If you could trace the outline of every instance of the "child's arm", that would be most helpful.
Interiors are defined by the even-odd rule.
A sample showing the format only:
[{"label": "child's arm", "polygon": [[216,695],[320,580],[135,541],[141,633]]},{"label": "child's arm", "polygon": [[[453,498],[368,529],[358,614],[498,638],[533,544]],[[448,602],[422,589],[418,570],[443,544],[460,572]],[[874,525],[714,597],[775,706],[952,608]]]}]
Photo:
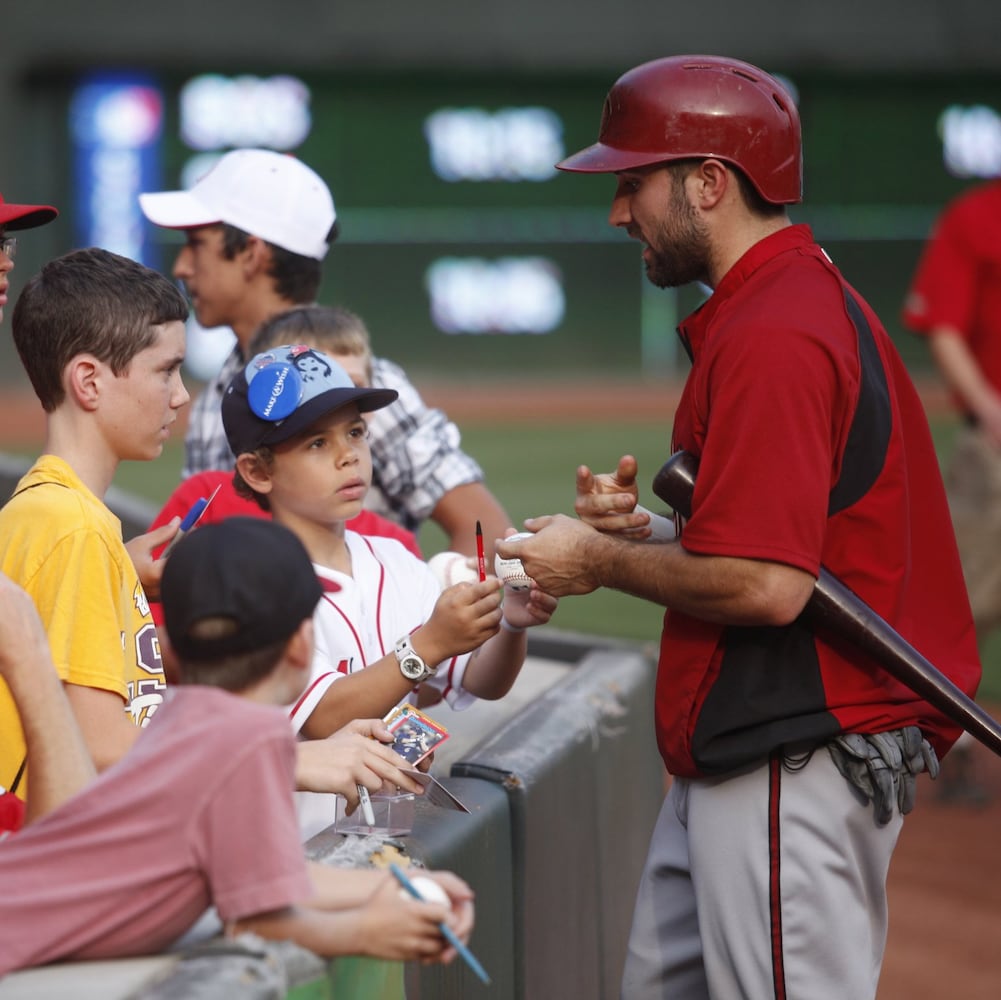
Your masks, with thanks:
[{"label": "child's arm", "polygon": [[95,770],[74,718],[60,679],[52,663],[43,626],[29,594],[0,573],[0,676],[6,681],[18,711],[24,736],[31,777],[26,810],[26,823],[39,818],[84,788],[94,778]]},{"label": "child's arm", "polygon": [[[439,664],[456,655],[475,649],[497,632],[501,616],[500,607],[502,585],[495,577],[489,577],[485,582],[461,583],[447,589],[440,596],[428,621],[410,635],[415,652],[428,664]],[[303,735],[313,739],[326,737],[355,719],[381,717],[412,692],[414,685],[402,675],[394,652],[360,670],[341,678],[330,685],[302,728]]]},{"label": "child's arm", "polygon": [[450,896],[453,905],[420,902],[403,896],[394,880],[386,873],[370,870],[334,869],[314,864],[309,867],[318,891],[316,897],[304,905],[241,919],[227,929],[231,933],[251,931],[269,939],[291,940],[321,956],[362,955],[400,961],[415,960],[449,962],[456,956],[439,931],[438,924],[443,921],[448,923],[463,942],[467,942],[474,922],[471,890],[458,878],[447,873],[435,873],[434,877]]},{"label": "child's arm", "polygon": [[524,662],[527,649],[526,628],[548,623],[557,606],[558,600],[533,585],[528,592],[507,591],[504,600],[501,630],[486,642],[470,660],[463,675],[462,686],[467,692],[485,700],[496,700],[504,696],[512,687]]},{"label": "child's arm", "polygon": [[122,758],[135,742],[141,732],[140,728],[131,722],[122,697],[115,692],[99,688],[66,683],[65,690],[81,733],[97,770],[102,771]]}]

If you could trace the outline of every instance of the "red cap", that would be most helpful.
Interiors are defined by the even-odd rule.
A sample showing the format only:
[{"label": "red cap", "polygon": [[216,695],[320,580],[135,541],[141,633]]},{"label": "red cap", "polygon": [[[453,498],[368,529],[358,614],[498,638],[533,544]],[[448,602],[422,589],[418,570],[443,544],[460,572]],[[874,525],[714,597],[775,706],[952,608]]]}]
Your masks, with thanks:
[{"label": "red cap", "polygon": [[0,193],[0,227],[10,231],[29,229],[44,225],[55,219],[58,213],[54,207],[45,205],[8,204]]}]

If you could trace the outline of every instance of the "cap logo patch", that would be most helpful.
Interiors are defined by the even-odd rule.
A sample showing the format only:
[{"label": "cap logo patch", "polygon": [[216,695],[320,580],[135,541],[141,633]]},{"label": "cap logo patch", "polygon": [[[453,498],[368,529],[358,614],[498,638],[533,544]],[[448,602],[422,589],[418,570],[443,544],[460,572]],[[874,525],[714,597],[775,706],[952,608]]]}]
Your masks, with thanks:
[{"label": "cap logo patch", "polygon": [[260,418],[272,422],[277,422],[283,420],[295,411],[301,401],[303,393],[302,379],[295,366],[287,363],[274,361],[262,366],[254,375],[248,386],[248,403],[253,413]]}]

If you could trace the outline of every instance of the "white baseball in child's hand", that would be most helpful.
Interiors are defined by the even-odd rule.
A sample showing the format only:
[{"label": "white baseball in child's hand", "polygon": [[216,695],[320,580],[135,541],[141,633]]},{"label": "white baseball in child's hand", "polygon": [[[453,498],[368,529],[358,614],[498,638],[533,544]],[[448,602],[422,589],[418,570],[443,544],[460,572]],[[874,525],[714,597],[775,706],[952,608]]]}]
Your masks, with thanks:
[{"label": "white baseball in child's hand", "polygon": [[435,574],[442,588],[446,589],[460,582],[475,582],[478,578],[477,571],[470,566],[467,557],[461,553],[451,551],[439,552],[428,561],[428,565]]},{"label": "white baseball in child's hand", "polygon": [[[410,877],[410,881],[420,894],[423,901],[441,903],[451,905],[451,900],[445,891],[438,882],[427,876]],[[404,898],[413,898],[407,890],[401,888],[400,895]]]},{"label": "white baseball in child's hand", "polygon": [[[529,591],[533,583],[532,579],[528,576],[520,559],[514,558],[503,558],[498,552],[495,556],[495,575],[504,582],[505,587],[513,591]],[[532,537],[532,532],[520,532],[509,536],[503,540],[508,541]]]}]

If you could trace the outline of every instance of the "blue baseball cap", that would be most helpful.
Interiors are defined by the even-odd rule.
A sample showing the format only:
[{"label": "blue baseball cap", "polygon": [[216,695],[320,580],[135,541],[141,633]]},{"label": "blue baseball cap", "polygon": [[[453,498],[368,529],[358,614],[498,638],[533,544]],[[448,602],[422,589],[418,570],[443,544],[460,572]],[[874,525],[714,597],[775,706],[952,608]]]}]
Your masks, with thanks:
[{"label": "blue baseball cap", "polygon": [[305,430],[321,417],[349,403],[354,403],[360,412],[369,412],[388,406],[398,398],[396,390],[356,386],[343,368],[329,356],[306,345],[282,345],[257,354],[231,382],[222,399],[222,418],[229,445],[235,455],[254,451],[261,446],[278,444]]}]

